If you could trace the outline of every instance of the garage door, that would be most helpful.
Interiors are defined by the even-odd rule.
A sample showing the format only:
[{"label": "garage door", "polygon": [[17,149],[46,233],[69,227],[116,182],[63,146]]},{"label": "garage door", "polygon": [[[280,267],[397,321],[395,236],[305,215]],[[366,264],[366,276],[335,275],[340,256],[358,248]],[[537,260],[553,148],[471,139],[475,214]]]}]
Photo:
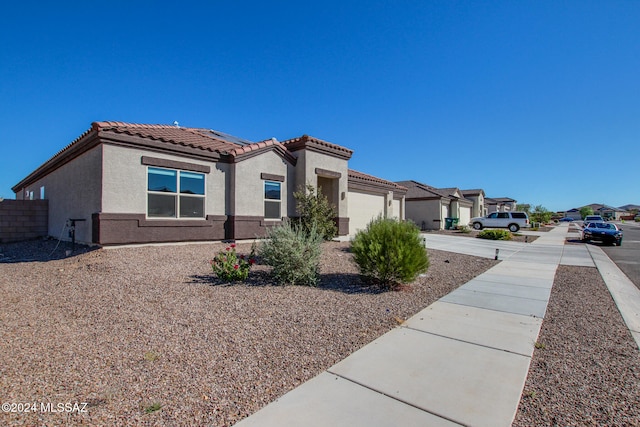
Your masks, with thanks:
[{"label": "garage door", "polygon": [[368,223],[379,215],[383,215],[384,209],[385,197],[382,195],[378,195],[355,192],[348,192],[348,198],[349,230],[349,234],[353,235],[359,230],[365,228]]},{"label": "garage door", "polygon": [[468,225],[469,222],[471,218],[471,207],[460,207],[460,214],[459,225]]}]

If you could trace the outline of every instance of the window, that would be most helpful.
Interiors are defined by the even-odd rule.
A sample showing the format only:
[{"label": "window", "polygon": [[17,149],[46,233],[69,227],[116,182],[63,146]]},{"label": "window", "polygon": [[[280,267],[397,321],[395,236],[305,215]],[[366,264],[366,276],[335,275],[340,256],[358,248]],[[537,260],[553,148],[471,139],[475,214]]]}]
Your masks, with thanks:
[{"label": "window", "polygon": [[497,217],[500,218],[510,218],[509,213],[505,212],[499,212]]},{"label": "window", "polygon": [[272,181],[264,181],[264,215],[265,219],[281,219],[281,183]]},{"label": "window", "polygon": [[205,185],[204,174],[177,170],[149,167],[148,172],[148,216],[156,218],[204,218]]}]

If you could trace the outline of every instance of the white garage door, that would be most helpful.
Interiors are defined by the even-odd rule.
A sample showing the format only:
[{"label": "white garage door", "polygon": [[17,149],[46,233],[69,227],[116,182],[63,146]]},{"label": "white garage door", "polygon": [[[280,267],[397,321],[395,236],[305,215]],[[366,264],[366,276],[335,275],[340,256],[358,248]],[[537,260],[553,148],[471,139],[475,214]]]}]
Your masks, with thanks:
[{"label": "white garage door", "polygon": [[468,225],[469,222],[471,218],[471,207],[460,207],[460,214],[459,225]]},{"label": "white garage door", "polygon": [[383,215],[384,209],[385,197],[382,195],[377,195],[355,192],[348,192],[349,235],[353,235],[359,230],[365,228],[368,223],[379,215]]}]

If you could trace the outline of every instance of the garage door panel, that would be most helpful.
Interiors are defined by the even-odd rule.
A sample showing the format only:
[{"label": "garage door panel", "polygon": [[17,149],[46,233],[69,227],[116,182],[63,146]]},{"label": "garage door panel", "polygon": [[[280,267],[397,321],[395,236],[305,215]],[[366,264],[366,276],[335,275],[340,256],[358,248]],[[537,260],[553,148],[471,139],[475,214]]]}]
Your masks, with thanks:
[{"label": "garage door panel", "polygon": [[349,233],[354,234],[359,230],[365,228],[370,221],[380,215],[384,215],[385,199],[384,195],[378,195],[354,192],[349,192],[348,210],[349,214]]}]

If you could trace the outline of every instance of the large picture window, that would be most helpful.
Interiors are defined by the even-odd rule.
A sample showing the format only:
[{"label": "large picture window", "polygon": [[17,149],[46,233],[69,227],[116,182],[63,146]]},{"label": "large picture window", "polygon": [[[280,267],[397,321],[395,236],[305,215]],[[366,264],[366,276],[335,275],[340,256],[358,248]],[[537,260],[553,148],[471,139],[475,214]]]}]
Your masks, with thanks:
[{"label": "large picture window", "polygon": [[281,183],[272,181],[264,181],[264,215],[265,219],[281,219]]},{"label": "large picture window", "polygon": [[205,186],[205,179],[204,174],[200,173],[169,169],[148,167],[148,217],[159,218],[204,218]]}]

